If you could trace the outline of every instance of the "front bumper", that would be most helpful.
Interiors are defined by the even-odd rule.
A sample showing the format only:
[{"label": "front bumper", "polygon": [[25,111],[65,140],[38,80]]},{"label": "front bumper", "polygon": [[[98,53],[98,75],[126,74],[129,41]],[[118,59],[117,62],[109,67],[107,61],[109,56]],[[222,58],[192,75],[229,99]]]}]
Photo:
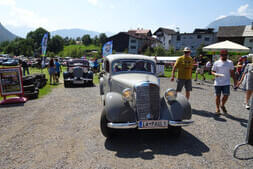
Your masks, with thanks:
[{"label": "front bumper", "polygon": [[[131,129],[138,128],[138,124],[137,122],[125,123],[115,123],[109,122],[111,123],[107,123],[107,127],[115,129]],[[194,121],[189,120],[177,121],[173,121],[169,120],[168,122],[169,126],[177,127],[180,126],[182,127],[191,125]]]},{"label": "front bumper", "polygon": [[64,81],[92,81],[94,79],[88,78],[82,78],[78,79],[70,78],[66,78],[68,79],[64,79]]}]

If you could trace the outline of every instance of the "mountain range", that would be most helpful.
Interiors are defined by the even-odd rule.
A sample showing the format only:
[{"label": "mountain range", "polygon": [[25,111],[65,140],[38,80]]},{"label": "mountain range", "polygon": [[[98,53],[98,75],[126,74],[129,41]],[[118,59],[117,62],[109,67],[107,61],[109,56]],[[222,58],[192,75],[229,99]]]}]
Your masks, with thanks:
[{"label": "mountain range", "polygon": [[229,16],[222,18],[214,21],[210,23],[207,27],[208,28],[214,28],[216,32],[217,31],[218,31],[219,26],[234,26],[247,25],[251,25],[253,21],[253,20],[252,20],[245,16]]},{"label": "mountain range", "polygon": [[[253,20],[245,16],[228,16],[223,18],[215,20],[208,25],[207,28],[214,28],[216,32],[217,31],[218,31],[219,26],[232,26],[247,25],[251,25],[253,21]],[[31,31],[34,31],[34,29],[25,27],[15,27],[7,25],[8,29],[6,29],[0,22],[0,42],[6,41],[9,40],[9,41],[13,40],[17,37],[23,37],[25,38],[27,33]],[[53,31],[51,32],[51,36],[59,35],[63,37],[69,37],[74,38],[81,37],[86,34],[88,34],[93,38],[94,36],[98,36],[100,34],[99,32],[82,29],[61,29],[59,30]],[[114,34],[110,32],[105,32],[107,36],[111,36]],[[16,34],[14,34],[10,32],[14,32]]]},{"label": "mountain range", "polygon": [[10,41],[14,40],[17,36],[12,33],[9,31],[0,23],[0,42],[6,41]]},{"label": "mountain range", "polygon": [[76,39],[77,37],[81,37],[86,34],[89,34],[92,38],[99,35],[100,33],[98,32],[92,31],[81,29],[62,29],[54,31],[51,32],[51,36],[60,35],[62,37],[67,37]]}]

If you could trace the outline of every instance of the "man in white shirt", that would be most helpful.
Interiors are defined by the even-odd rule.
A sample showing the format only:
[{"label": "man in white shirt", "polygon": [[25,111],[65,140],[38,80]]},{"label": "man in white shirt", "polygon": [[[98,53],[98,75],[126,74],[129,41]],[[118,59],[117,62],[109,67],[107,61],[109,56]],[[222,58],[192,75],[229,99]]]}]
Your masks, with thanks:
[{"label": "man in white shirt", "polygon": [[[216,110],[215,114],[220,115],[220,107],[224,113],[227,113],[226,106],[225,108],[225,103],[226,103],[230,94],[230,79],[232,75],[232,77],[234,81],[234,87],[236,83],[237,83],[234,74],[234,66],[232,61],[227,59],[228,53],[228,51],[226,50],[221,50],[220,53],[220,59],[214,63],[213,67],[212,68],[212,73],[215,77],[214,85],[215,89],[216,99]],[[221,101],[220,102],[221,92],[223,95],[223,97]]]}]

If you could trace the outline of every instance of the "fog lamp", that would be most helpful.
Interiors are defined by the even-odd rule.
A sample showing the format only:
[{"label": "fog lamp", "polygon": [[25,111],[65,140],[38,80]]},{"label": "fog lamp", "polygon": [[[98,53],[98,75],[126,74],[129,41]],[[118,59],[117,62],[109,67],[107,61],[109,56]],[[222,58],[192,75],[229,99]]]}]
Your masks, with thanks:
[{"label": "fog lamp", "polygon": [[165,97],[167,101],[172,101],[176,100],[177,94],[176,90],[171,88],[169,90],[168,88],[165,92]]},{"label": "fog lamp", "polygon": [[123,100],[130,101],[134,98],[133,97],[132,92],[130,88],[127,88],[123,90],[122,93]]}]

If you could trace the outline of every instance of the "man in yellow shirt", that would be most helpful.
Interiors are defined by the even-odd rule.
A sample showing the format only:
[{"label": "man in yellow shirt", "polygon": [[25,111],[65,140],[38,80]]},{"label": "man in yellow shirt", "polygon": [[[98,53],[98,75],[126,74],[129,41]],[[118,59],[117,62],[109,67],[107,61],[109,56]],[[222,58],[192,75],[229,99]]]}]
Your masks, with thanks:
[{"label": "man in yellow shirt", "polygon": [[172,72],[172,76],[171,81],[174,81],[175,75],[175,70],[178,69],[177,79],[177,87],[176,91],[179,92],[181,92],[183,87],[184,86],[186,90],[186,96],[188,100],[190,97],[190,91],[192,91],[192,76],[193,60],[190,55],[191,52],[189,47],[185,47],[184,50],[184,55],[177,59],[176,63],[174,65]]}]

